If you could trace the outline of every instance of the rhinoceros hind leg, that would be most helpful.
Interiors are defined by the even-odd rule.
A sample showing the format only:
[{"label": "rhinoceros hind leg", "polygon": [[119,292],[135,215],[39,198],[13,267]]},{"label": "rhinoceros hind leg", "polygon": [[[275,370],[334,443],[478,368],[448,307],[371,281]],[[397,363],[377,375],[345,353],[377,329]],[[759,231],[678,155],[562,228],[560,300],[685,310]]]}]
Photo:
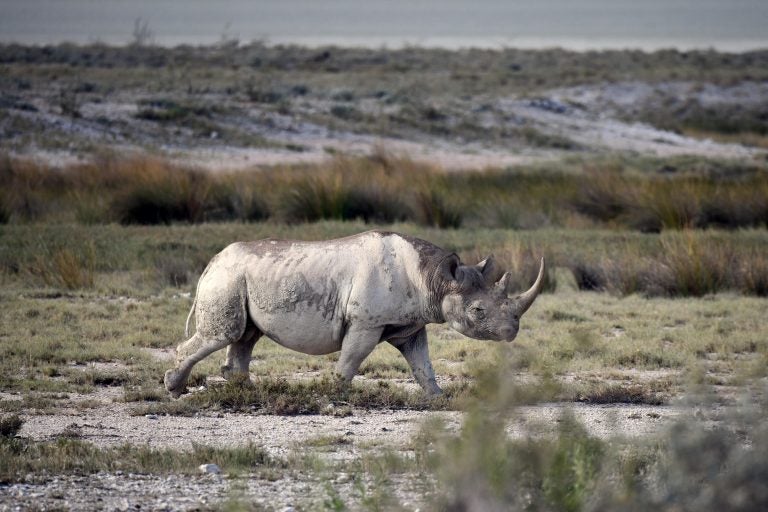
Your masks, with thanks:
[{"label": "rhinoceros hind leg", "polygon": [[166,388],[174,398],[178,398],[185,390],[186,379],[184,379],[185,383],[181,383],[182,378],[179,371],[175,369],[170,369],[165,372],[164,379],[164,383]]},{"label": "rhinoceros hind leg", "polygon": [[[195,364],[212,353],[223,348],[229,344],[231,340],[223,339],[209,339],[201,337],[199,333],[195,333],[189,340],[180,345],[177,349],[177,367],[166,371],[164,378],[165,388],[175,397],[180,396],[186,389],[186,383],[190,373]],[[186,357],[183,356],[192,350],[196,350]]]},{"label": "rhinoceros hind leg", "polygon": [[249,368],[253,347],[262,334],[255,326],[249,325],[246,329],[243,335],[238,341],[231,344],[227,347],[227,353],[226,364],[221,367],[221,374],[227,380],[236,375],[241,375],[248,379],[249,377]]}]

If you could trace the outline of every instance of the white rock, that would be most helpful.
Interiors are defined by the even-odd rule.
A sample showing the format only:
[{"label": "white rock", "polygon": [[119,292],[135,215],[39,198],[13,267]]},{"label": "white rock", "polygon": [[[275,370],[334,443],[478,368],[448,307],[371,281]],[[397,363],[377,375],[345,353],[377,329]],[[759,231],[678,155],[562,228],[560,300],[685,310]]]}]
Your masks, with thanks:
[{"label": "white rock", "polygon": [[203,464],[199,466],[199,470],[201,473],[210,474],[220,474],[221,470],[219,466],[215,464]]}]

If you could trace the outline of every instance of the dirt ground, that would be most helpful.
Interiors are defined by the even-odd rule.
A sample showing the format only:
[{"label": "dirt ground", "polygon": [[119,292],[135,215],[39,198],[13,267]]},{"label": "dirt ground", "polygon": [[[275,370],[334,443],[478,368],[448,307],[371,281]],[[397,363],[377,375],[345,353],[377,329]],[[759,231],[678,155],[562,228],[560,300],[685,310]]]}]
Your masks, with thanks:
[{"label": "dirt ground", "polygon": [[[459,431],[464,413],[452,411],[428,412],[395,410],[387,411],[354,409],[351,416],[337,417],[326,415],[283,416],[218,412],[199,413],[192,417],[156,415],[135,415],[136,403],[121,403],[122,388],[113,386],[88,395],[71,395],[65,407],[46,414],[23,414],[25,422],[18,435],[40,441],[58,439],[65,431],[78,433],[79,438],[100,447],[113,447],[127,444],[188,450],[194,443],[217,447],[228,447],[251,443],[261,446],[272,456],[285,458],[306,452],[315,438],[341,438],[346,441],[316,452],[320,458],[329,462],[351,461],[373,450],[393,450],[406,456],[414,455],[409,443],[429,418],[439,418],[449,431]],[[82,476],[60,475],[29,475],[22,482],[0,487],[0,510],[96,510],[194,510],[224,507],[238,502],[257,503],[268,509],[278,510],[327,508],[330,493],[335,492],[346,503],[356,503],[363,496],[354,474],[297,471],[277,476],[258,474],[234,477],[226,474],[172,475],[147,475],[118,472]],[[604,438],[649,436],[660,431],[688,409],[683,405],[658,406],[621,404],[595,405],[572,403],[547,403],[517,408],[508,427],[510,437],[548,435],[555,431],[566,409],[595,436]],[[398,502],[407,509],[414,510],[424,503],[419,483],[400,475],[394,475]],[[77,402],[88,399],[100,401],[97,407],[84,410],[76,408]],[[4,400],[12,399],[17,395],[2,393]]]}]

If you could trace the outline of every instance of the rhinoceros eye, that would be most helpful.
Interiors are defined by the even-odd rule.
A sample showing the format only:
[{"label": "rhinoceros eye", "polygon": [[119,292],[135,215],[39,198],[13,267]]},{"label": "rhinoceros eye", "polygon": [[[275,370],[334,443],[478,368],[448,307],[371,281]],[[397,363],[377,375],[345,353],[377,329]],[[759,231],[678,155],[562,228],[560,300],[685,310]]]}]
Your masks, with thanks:
[{"label": "rhinoceros eye", "polygon": [[485,311],[483,307],[478,305],[472,305],[470,308],[470,312],[472,313],[474,317],[478,319],[482,319],[485,318]]}]

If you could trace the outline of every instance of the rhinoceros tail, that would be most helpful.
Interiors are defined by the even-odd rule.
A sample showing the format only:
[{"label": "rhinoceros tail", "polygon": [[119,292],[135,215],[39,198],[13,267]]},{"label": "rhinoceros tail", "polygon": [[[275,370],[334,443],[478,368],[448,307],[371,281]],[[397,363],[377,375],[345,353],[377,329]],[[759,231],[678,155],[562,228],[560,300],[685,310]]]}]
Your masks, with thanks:
[{"label": "rhinoceros tail", "polygon": [[190,335],[189,333],[190,321],[194,313],[196,304],[197,296],[195,296],[189,313],[186,321],[185,328],[185,335],[188,339]]},{"label": "rhinoceros tail", "polygon": [[190,335],[189,332],[190,322],[196,308],[197,297],[199,290],[200,283],[210,268],[213,262],[216,258],[216,255],[208,264],[202,273],[199,279],[196,287],[195,296],[188,315],[185,326],[185,335],[188,339]]}]

